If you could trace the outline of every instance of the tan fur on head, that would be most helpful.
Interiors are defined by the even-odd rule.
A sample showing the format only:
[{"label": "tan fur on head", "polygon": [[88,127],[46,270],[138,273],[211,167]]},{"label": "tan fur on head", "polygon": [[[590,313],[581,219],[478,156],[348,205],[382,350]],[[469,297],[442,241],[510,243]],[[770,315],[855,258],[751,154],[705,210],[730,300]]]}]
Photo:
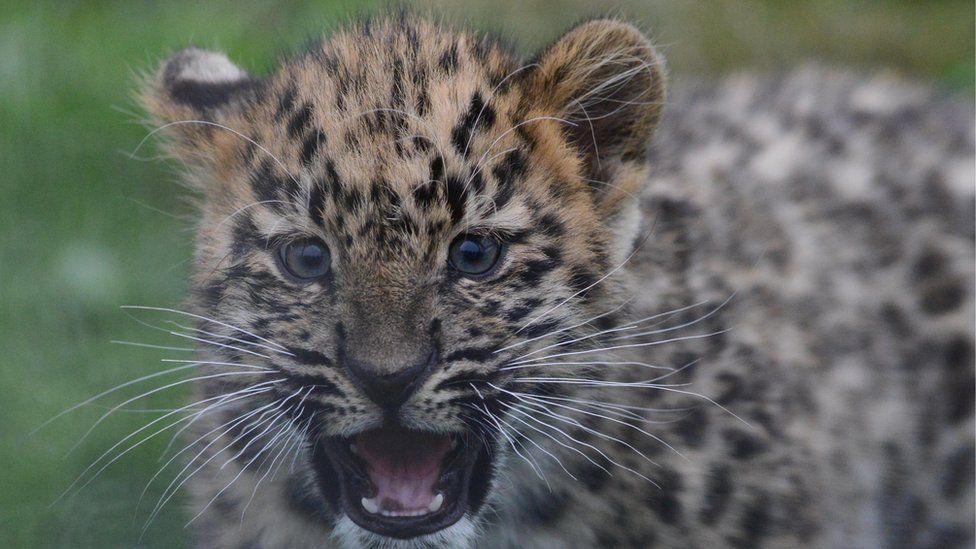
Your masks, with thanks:
[{"label": "tan fur on head", "polygon": [[[575,28],[527,66],[503,46],[470,33],[456,32],[422,20],[377,20],[339,32],[257,81],[220,54],[194,49],[177,52],[149,80],[142,101],[169,138],[169,151],[190,165],[189,175],[204,194],[193,273],[196,311],[284,345],[289,355],[267,359],[280,373],[322,389],[308,399],[322,407],[319,436],[349,437],[382,424],[393,408],[406,429],[467,433],[466,394],[474,376],[490,376],[514,355],[493,351],[562,326],[575,329],[619,304],[619,279],[608,279],[630,252],[638,226],[636,191],[644,178],[644,153],[664,95],[661,63],[645,38],[631,26],[601,20]],[[466,274],[453,263],[451,249],[467,236],[497,241],[501,251],[488,271]],[[309,240],[328,252],[328,272],[312,279],[299,281],[284,262],[288,245]],[[321,501],[318,509],[336,514],[335,540],[351,545],[400,544],[370,534]],[[472,515],[429,539],[455,547],[473,544],[482,507],[472,507]],[[406,401],[391,404],[376,387],[410,374]],[[493,476],[484,476],[484,501],[494,501]]]}]

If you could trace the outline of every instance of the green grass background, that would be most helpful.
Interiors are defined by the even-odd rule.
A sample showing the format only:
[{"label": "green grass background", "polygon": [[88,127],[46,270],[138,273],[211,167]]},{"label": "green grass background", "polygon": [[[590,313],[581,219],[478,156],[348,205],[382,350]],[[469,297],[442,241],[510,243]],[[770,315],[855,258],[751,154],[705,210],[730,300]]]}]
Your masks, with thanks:
[{"label": "green grass background", "polygon": [[[258,74],[268,71],[280,53],[290,51],[354,14],[383,9],[385,4],[342,1],[114,2],[34,2],[6,0],[0,7],[0,547],[184,547],[186,516],[177,497],[138,542],[146,510],[134,513],[139,494],[158,466],[165,440],[151,441],[107,469],[82,492],[51,505],[79,472],[120,438],[155,415],[122,412],[96,429],[76,451],[65,455],[105,408],[85,407],[30,435],[30,431],[59,411],[109,387],[162,368],[159,359],[175,353],[114,345],[110,339],[161,344],[177,343],[130,320],[117,307],[127,304],[178,306],[184,292],[190,223],[179,218],[193,215],[170,163],[128,157],[146,133],[130,95],[136,72],[151,69],[165,54],[189,43],[226,50],[236,62]],[[603,11],[638,21],[663,45],[674,74],[715,74],[742,69],[779,70],[809,59],[871,69],[885,66],[971,97],[974,86],[974,9],[971,1],[838,0],[696,2],[676,0],[616,2],[595,12],[591,1],[489,0],[427,2],[420,8],[508,37],[523,51],[531,51],[580,18]],[[169,408],[184,401],[185,390],[170,390],[140,403],[145,408]],[[165,483],[150,487],[146,501],[152,506]],[[149,158],[155,153],[152,140],[139,154]]]}]

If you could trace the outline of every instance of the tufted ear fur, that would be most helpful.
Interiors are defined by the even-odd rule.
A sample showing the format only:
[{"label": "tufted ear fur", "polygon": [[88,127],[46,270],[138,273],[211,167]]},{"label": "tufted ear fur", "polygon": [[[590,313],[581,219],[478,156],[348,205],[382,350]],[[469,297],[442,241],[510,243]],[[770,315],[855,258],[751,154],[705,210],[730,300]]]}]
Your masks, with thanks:
[{"label": "tufted ear fur", "polygon": [[232,145],[227,132],[219,130],[215,124],[235,127],[234,120],[240,113],[244,104],[255,95],[260,82],[231,62],[224,54],[196,48],[188,48],[178,52],[165,61],[155,73],[148,78],[140,94],[140,100],[153,119],[172,139],[170,146],[173,153],[186,161],[197,164],[219,163]]},{"label": "tufted ear fur", "polygon": [[[572,123],[563,125],[566,136],[581,158],[585,178],[589,179],[603,215],[623,218],[624,210],[637,208],[630,198],[638,193],[646,175],[645,158],[652,133],[659,119],[665,97],[665,69],[663,60],[645,36],[632,25],[612,20],[595,20],[575,27],[542,52],[536,62],[538,66],[527,75],[527,93],[542,112]],[[614,224],[624,223],[624,219],[615,219]]]}]

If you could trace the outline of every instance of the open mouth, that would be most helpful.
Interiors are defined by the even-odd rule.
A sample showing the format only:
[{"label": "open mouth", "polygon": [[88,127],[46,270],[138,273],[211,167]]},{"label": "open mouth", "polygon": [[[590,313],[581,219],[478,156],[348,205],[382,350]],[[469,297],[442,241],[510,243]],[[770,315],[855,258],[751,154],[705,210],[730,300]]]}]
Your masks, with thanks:
[{"label": "open mouth", "polygon": [[432,533],[456,523],[470,507],[480,505],[487,490],[490,454],[477,437],[458,434],[439,434],[410,430],[398,427],[383,427],[347,438],[333,437],[325,440],[320,446],[323,451],[316,453],[315,463],[322,489],[334,500],[338,500],[342,509],[354,523],[377,534],[403,539]]}]

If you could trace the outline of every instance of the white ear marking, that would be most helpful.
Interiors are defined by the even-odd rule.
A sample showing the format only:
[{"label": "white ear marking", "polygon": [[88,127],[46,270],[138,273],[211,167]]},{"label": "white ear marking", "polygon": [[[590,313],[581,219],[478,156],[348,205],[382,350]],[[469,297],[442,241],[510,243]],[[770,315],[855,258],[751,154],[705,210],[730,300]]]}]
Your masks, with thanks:
[{"label": "white ear marking", "polygon": [[164,77],[168,82],[185,81],[191,81],[203,83],[226,83],[238,81],[249,78],[248,74],[237,66],[224,54],[196,48],[190,48],[177,53],[167,64]]}]

